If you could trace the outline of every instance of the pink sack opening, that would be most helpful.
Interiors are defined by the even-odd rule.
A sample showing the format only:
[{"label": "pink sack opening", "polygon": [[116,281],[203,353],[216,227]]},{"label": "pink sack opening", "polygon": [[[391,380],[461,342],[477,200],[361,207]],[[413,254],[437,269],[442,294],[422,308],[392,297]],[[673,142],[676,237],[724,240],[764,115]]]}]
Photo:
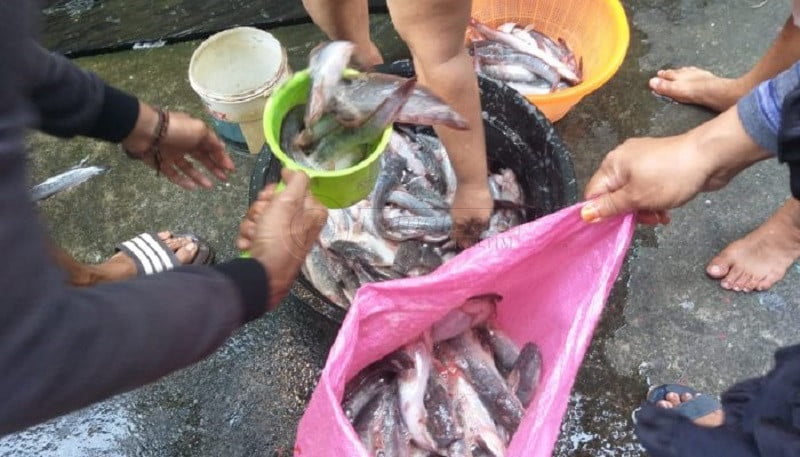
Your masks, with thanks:
[{"label": "pink sack opening", "polygon": [[504,297],[497,307],[497,323],[519,346],[531,340],[540,348],[542,356],[542,375],[536,394],[508,448],[508,457],[546,457],[552,454],[574,381],[608,296],[629,248],[635,223],[632,214],[588,225],[580,219],[580,205],[576,205],[512,229],[466,250],[428,276],[366,285],[359,290],[330,352],[325,366],[307,409],[299,424],[294,454],[303,457],[369,457],[341,407],[345,384],[363,368],[418,337],[421,333],[471,296],[497,292]]}]

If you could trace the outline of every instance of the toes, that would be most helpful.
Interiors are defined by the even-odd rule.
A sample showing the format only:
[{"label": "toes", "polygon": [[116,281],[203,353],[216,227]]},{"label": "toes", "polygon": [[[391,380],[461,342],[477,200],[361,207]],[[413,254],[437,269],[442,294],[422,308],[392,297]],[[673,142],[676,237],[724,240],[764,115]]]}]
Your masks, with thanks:
[{"label": "toes", "polygon": [[733,263],[726,258],[720,255],[711,260],[706,269],[707,274],[711,277],[717,279],[723,278],[729,274],[732,264]]},{"label": "toes", "polygon": [[676,406],[680,404],[680,399],[679,395],[673,392],[672,392],[665,394],[665,400],[671,404],[672,406]]},{"label": "toes", "polygon": [[757,287],[760,282],[763,278],[759,277],[756,277],[751,275],[751,276],[748,281],[744,286],[743,291],[745,292],[749,292],[757,290]]},{"label": "toes", "polygon": [[668,70],[663,70],[658,72],[658,76],[663,79],[666,80],[674,80],[679,72],[681,70],[670,69],[666,69]]},{"label": "toes", "polygon": [[162,231],[157,234],[159,238],[163,241],[165,241],[172,237],[172,236],[171,232],[167,231]]},{"label": "toes", "polygon": [[747,272],[743,272],[735,283],[734,286],[734,290],[738,292],[749,292],[747,286],[753,279],[751,274]]},{"label": "toes", "polygon": [[727,290],[734,290],[738,291],[737,284],[739,279],[743,273],[742,269],[734,265],[728,274],[722,279],[721,284],[722,287]]},{"label": "toes", "polygon": [[663,408],[669,409],[673,407],[673,404],[668,401],[662,400],[656,403],[657,406]]},{"label": "toes", "polygon": [[654,91],[660,94],[663,86],[666,82],[667,81],[660,77],[654,77],[649,80],[649,87]]},{"label": "toes", "polygon": [[194,258],[196,254],[197,250],[197,244],[191,241],[189,241],[175,252],[176,256],[182,264],[187,264],[191,262]]},{"label": "toes", "polygon": [[680,401],[683,403],[687,402],[692,400],[693,396],[691,393],[682,393],[680,397]]}]

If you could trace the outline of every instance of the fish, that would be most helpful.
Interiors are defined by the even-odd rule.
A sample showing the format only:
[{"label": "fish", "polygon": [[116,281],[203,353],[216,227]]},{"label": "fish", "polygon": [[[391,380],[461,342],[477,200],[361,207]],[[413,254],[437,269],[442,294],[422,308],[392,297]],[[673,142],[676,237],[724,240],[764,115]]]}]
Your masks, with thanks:
[{"label": "fish", "polygon": [[424,400],[425,407],[428,415],[428,429],[440,453],[447,453],[451,445],[457,441],[463,439],[463,432],[456,421],[453,401],[448,392],[444,379],[446,375],[446,368],[441,362],[433,360],[433,372],[429,378]]},{"label": "fish", "polygon": [[521,351],[516,344],[502,331],[495,326],[491,325],[486,325],[475,328],[477,335],[480,341],[493,355],[498,372],[505,378],[512,371]]},{"label": "fish", "polygon": [[398,413],[397,396],[397,385],[389,385],[378,394],[363,411],[354,424],[357,433],[367,449],[372,455],[389,457],[393,456],[410,455],[410,448],[403,436],[401,427],[402,421]]},{"label": "fish", "polygon": [[[504,83],[509,87],[524,95],[541,95],[551,93],[552,89],[546,81],[542,80],[532,83],[523,83],[511,81]],[[560,89],[565,87],[557,86]]]},{"label": "fish", "polygon": [[[353,271],[360,282],[377,282],[392,279],[398,279],[403,277],[389,268],[383,268],[379,263],[380,256],[351,241],[337,240],[330,244],[329,251],[337,257],[343,264],[348,266]],[[389,264],[393,264],[393,260]]]},{"label": "fish", "polygon": [[342,403],[345,414],[350,420],[354,421],[371,400],[396,380],[397,375],[401,370],[413,368],[413,360],[405,353],[401,351],[396,351],[381,359],[372,363],[362,370],[354,377],[346,383]]},{"label": "fish", "polygon": [[405,187],[411,195],[433,208],[443,210],[449,210],[450,206],[445,199],[444,193],[440,193],[433,189],[433,187],[427,184],[432,184],[427,179],[418,176],[405,182]]},{"label": "fish", "polygon": [[404,135],[407,139],[406,143],[410,146],[411,153],[418,159],[422,166],[423,172],[418,174],[418,176],[425,176],[439,194],[444,195],[446,192],[446,183],[442,166],[442,156],[440,152],[442,145],[438,138],[429,135],[419,134],[410,129],[403,129]]},{"label": "fish", "polygon": [[[401,85],[405,84],[407,79],[398,76],[380,73],[364,73],[356,76],[344,77],[339,85],[332,101],[331,112],[335,113],[341,122],[347,123],[360,118],[366,113],[372,112]],[[395,121],[402,123],[426,125],[440,125],[464,131],[470,127],[466,119],[457,112],[438,96],[425,87],[417,86],[407,102],[402,107]]]},{"label": "fish", "polygon": [[555,89],[562,78],[557,71],[539,58],[532,55],[514,51],[513,49],[503,46],[497,46],[495,47],[482,47],[478,48],[474,51],[475,57],[479,59],[482,65],[489,66],[494,66],[508,64],[517,65],[534,75],[535,78],[540,78],[550,84],[551,89]]},{"label": "fish", "polygon": [[34,201],[39,201],[44,200],[56,194],[70,189],[83,183],[96,176],[106,173],[110,167],[98,166],[81,166],[84,160],[77,167],[46,179],[46,180],[32,187],[31,194]]},{"label": "fish", "polygon": [[413,216],[392,218],[384,221],[385,227],[385,237],[390,240],[401,241],[417,238],[430,242],[441,242],[449,238],[452,227],[452,220],[449,214],[444,213],[440,216],[434,217]]},{"label": "fish", "polygon": [[427,171],[424,165],[418,156],[414,152],[412,147],[406,138],[395,130],[390,137],[389,148],[395,153],[401,156],[405,160],[406,166],[409,172],[409,176],[416,176],[421,177],[426,175]]},{"label": "fish", "polygon": [[413,239],[404,241],[400,243],[396,254],[393,269],[399,273],[409,277],[425,275],[433,271],[440,266],[443,262],[441,257],[432,246],[419,240]]},{"label": "fish", "polygon": [[361,161],[365,155],[367,146],[373,143],[394,120],[398,113],[410,96],[416,84],[416,78],[406,80],[387,96],[368,117],[351,127],[340,126],[320,139],[309,154],[311,160],[320,165],[321,169],[332,170],[347,168]]},{"label": "fish", "polygon": [[294,107],[285,115],[281,124],[280,137],[280,141],[281,149],[286,153],[292,156],[301,155],[302,151],[295,143],[295,139],[303,129],[303,118],[305,109],[305,105],[301,104]]},{"label": "fish", "polygon": [[539,382],[542,362],[541,354],[538,348],[534,343],[528,342],[523,346],[517,359],[511,371],[508,376],[507,380],[510,387],[525,408],[529,406],[536,392],[536,388]]},{"label": "fish", "polygon": [[330,41],[318,45],[309,53],[309,73],[312,83],[304,121],[306,126],[313,125],[322,116],[334,95],[334,89],[338,85],[355,49],[355,45],[347,41]]},{"label": "fish", "polygon": [[474,18],[470,18],[470,26],[475,29],[486,38],[492,40],[505,44],[523,53],[535,56],[554,69],[565,79],[573,83],[579,83],[581,80],[576,73],[554,55],[539,48],[538,45],[513,33],[506,33],[494,29],[480,22]]},{"label": "fish", "polygon": [[[448,374],[447,379],[448,391],[453,401],[457,422],[464,434],[464,443],[469,456],[474,456],[474,450],[489,447],[492,457],[500,457],[505,455],[505,445],[498,432],[494,419],[478,393],[473,383],[469,382],[464,372],[451,361],[446,362]],[[461,447],[461,443],[457,441],[451,445],[455,444],[457,448]]]},{"label": "fish", "polygon": [[397,189],[390,193],[386,201],[401,208],[406,209],[412,214],[425,217],[440,217],[442,214],[442,208],[435,208],[431,205],[417,198],[408,191]]},{"label": "fish", "polygon": [[424,334],[420,339],[405,346],[402,350],[408,354],[414,361],[413,368],[401,371],[398,375],[398,387],[400,412],[411,436],[411,440],[420,448],[434,452],[438,449],[427,427],[428,417],[424,402],[425,394],[431,370],[432,359],[430,335]]},{"label": "fish", "polygon": [[499,295],[495,294],[488,294],[486,295],[473,297],[469,299],[461,306],[452,310],[440,320],[433,324],[431,333],[434,343],[451,339],[483,323],[495,314],[496,304],[503,298]]},{"label": "fish", "polygon": [[520,83],[532,85],[541,79],[538,76],[521,65],[513,64],[495,64],[491,65],[481,65],[481,72],[487,76],[492,78],[515,83]]},{"label": "fish", "polygon": [[491,354],[485,351],[473,332],[469,331],[439,344],[443,352],[447,354],[464,373],[497,423],[512,433],[516,431],[522,418],[524,410],[519,400],[509,388],[505,381],[495,367],[495,363]]},{"label": "fish", "polygon": [[392,395],[393,386],[389,384],[380,389],[378,393],[369,399],[360,412],[352,421],[353,426],[360,440],[367,450],[373,450],[379,443],[381,437],[377,434],[383,426],[381,414],[384,414],[383,407],[383,398],[388,395]]},{"label": "fish", "polygon": [[386,238],[386,234],[383,217],[383,210],[390,194],[400,183],[407,164],[406,160],[399,154],[391,150],[383,155],[383,167],[371,195],[372,217],[374,226],[380,236]]},{"label": "fish", "polygon": [[419,240],[411,239],[399,243],[399,247],[395,259],[393,267],[396,271],[404,275],[408,276],[410,271],[417,267],[422,256],[422,251],[423,243]]},{"label": "fish", "polygon": [[322,139],[323,137],[336,131],[341,125],[333,114],[323,114],[318,121],[296,132],[290,141],[295,148],[302,150],[306,149]]},{"label": "fish", "polygon": [[521,188],[514,173],[509,169],[501,169],[499,174],[492,175],[491,178],[499,186],[500,196],[499,201],[510,203],[516,207],[520,207],[523,205],[524,201]]},{"label": "fish", "polygon": [[316,289],[325,297],[342,307],[349,307],[349,302],[343,292],[338,280],[331,271],[330,266],[331,261],[323,248],[316,242],[312,247],[303,265],[303,273],[306,278],[314,284]]}]

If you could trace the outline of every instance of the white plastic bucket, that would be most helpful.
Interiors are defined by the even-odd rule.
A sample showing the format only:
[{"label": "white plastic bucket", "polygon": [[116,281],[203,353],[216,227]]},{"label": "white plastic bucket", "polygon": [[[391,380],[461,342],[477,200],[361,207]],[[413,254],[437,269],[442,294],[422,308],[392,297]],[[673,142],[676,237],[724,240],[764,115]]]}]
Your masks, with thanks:
[{"label": "white plastic bucket", "polygon": [[238,125],[251,153],[257,153],[264,144],[263,130],[261,126],[264,106],[271,92],[292,74],[287,59],[286,51],[277,39],[267,32],[251,27],[238,27],[215,34],[203,42],[193,53],[189,67],[189,80],[192,87],[199,96],[218,125],[217,131],[226,137],[231,138],[231,127]]}]

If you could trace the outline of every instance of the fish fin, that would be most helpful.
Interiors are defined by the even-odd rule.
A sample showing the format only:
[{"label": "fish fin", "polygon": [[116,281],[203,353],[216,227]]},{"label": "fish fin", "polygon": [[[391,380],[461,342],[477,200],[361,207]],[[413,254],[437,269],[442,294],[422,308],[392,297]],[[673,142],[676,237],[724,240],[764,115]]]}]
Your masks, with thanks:
[{"label": "fish fin", "polygon": [[361,127],[368,124],[375,127],[379,126],[382,128],[392,123],[399,113],[415,89],[417,82],[416,77],[412,77],[403,82],[400,86],[379,105],[374,112],[357,127]]}]

